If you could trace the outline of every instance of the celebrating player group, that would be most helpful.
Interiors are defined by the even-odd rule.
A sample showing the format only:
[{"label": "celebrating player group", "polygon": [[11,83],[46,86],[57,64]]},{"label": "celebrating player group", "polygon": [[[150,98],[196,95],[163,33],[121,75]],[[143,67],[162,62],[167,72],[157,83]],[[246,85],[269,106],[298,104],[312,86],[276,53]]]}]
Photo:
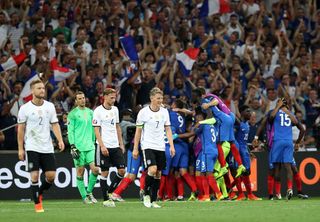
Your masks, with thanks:
[{"label": "celebrating player group", "polygon": [[[236,107],[236,113],[231,112],[219,97],[213,94],[206,94],[205,89],[199,88],[192,91],[192,99],[193,109],[187,109],[183,101],[179,99],[174,100],[171,104],[164,104],[163,93],[160,89],[155,87],[150,92],[150,103],[139,111],[136,116],[135,133],[122,132],[121,128],[118,108],[114,105],[116,100],[116,90],[109,88],[105,89],[103,96],[104,102],[93,111],[85,106],[85,94],[79,91],[75,95],[75,105],[73,109],[68,115],[68,139],[71,146],[71,153],[77,173],[77,186],[84,204],[94,204],[98,202],[92,193],[99,174],[100,184],[104,207],[115,207],[115,201],[124,201],[121,195],[136,178],[140,170],[142,174],[140,178],[140,196],[143,201],[143,205],[148,208],[161,208],[158,200],[175,200],[180,201],[185,199],[184,182],[190,187],[191,193],[187,200],[191,201],[234,200],[262,200],[252,193],[250,177],[250,151],[247,145],[247,141],[250,127],[248,121],[251,115],[250,109],[246,106]],[[64,146],[55,109],[53,104],[45,100],[45,86],[41,80],[36,80],[31,83],[33,99],[22,106],[19,111],[18,120],[18,152],[20,160],[26,160],[27,168],[31,176],[31,188],[36,212],[44,212],[42,201],[43,192],[50,188],[55,178],[56,167],[53,146],[50,131],[52,130],[58,142],[59,149],[63,152]],[[301,191],[301,181],[294,160],[293,154],[304,134],[304,129],[290,111],[290,104],[283,98],[278,101],[276,108],[270,111],[261,125],[253,142],[257,144],[259,135],[265,127],[268,133],[269,163],[268,190],[270,199],[273,199],[273,187],[275,187],[275,197],[281,200],[280,185],[280,172],[282,165],[287,171],[287,191],[286,196],[288,200],[293,196],[292,180],[296,180],[299,198],[308,198]],[[87,188],[85,187],[83,178],[85,166],[89,166],[91,171]],[[301,132],[295,145],[292,140],[292,128],[295,124]],[[107,183],[110,167],[116,167],[117,171],[110,184]],[[39,169],[44,172],[45,176],[39,187]],[[246,188],[247,196],[243,193],[242,182]],[[237,194],[232,188],[237,187]]]}]

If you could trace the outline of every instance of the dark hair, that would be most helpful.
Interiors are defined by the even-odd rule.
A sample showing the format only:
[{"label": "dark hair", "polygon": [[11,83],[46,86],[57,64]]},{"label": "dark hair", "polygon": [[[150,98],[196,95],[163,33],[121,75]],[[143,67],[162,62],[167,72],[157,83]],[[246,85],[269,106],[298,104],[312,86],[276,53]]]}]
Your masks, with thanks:
[{"label": "dark hair", "polygon": [[176,98],[175,103],[177,107],[177,108],[181,109],[184,108],[184,103],[181,99],[177,99]]}]

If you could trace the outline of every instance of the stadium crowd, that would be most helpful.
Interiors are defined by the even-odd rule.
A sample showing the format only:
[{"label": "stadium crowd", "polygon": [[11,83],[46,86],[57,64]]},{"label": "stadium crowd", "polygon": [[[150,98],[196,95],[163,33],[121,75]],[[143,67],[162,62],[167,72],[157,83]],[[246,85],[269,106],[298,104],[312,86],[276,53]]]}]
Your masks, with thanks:
[{"label": "stadium crowd", "polygon": [[[29,56],[20,67],[0,72],[0,130],[16,124],[19,107],[24,103],[20,95],[26,81],[36,73],[43,73],[46,84],[47,100],[53,102],[60,118],[60,125],[67,145],[67,114],[73,107],[75,91],[82,90],[87,98],[87,106],[93,109],[103,103],[103,92],[106,87],[114,87],[118,93],[116,105],[121,113],[127,113],[131,108],[134,114],[136,108],[149,103],[149,91],[156,86],[164,91],[166,104],[170,104],[179,97],[188,109],[194,110],[191,94],[192,89],[200,86],[220,96],[224,102],[234,113],[240,104],[248,105],[253,112],[250,122],[249,144],[253,140],[260,122],[269,111],[275,108],[278,98],[283,97],[290,98],[293,112],[306,127],[306,135],[303,141],[303,147],[319,147],[320,117],[319,85],[320,81],[320,2],[315,0],[272,0],[268,1],[250,0],[231,0],[228,4],[230,11],[205,17],[199,13],[200,0],[153,0],[149,1],[117,0],[4,0],[0,1],[0,64],[4,63],[12,56],[24,52]],[[189,76],[183,75],[176,61],[176,53],[192,47],[200,48],[200,52]],[[134,68],[123,52],[118,38],[128,33],[134,37],[139,57],[139,61]],[[61,82],[55,82],[49,62],[55,56],[61,66],[76,70],[71,77]],[[0,132],[0,149],[17,149],[16,127]],[[263,150],[260,146],[251,148],[257,151]],[[294,140],[299,136],[296,128]]]}]

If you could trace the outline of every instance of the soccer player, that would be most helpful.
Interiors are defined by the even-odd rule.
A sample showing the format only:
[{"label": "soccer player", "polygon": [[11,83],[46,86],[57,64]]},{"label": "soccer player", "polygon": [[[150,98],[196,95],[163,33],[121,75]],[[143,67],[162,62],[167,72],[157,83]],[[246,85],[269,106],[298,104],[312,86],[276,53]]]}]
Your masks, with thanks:
[{"label": "soccer player", "polygon": [[141,142],[144,164],[147,170],[147,175],[145,181],[145,195],[143,199],[144,206],[148,208],[152,207],[155,208],[161,208],[157,203],[156,205],[157,193],[159,188],[161,175],[161,170],[163,170],[166,165],[164,132],[165,130],[170,146],[170,153],[172,157],[175,155],[175,151],[173,143],[172,135],[168,110],[162,107],[163,97],[163,92],[159,88],[155,87],[150,92],[150,98],[151,102],[150,105],[139,111],[136,123],[136,131],[134,141],[133,157],[138,158],[139,154],[138,147]]},{"label": "soccer player", "polygon": [[[71,153],[74,160],[74,164],[76,168],[77,174],[77,186],[83,201],[83,203],[87,204],[94,203],[98,203],[92,193],[94,187],[96,183],[99,170],[94,164],[95,152],[95,136],[93,126],[92,128],[93,111],[85,106],[85,96],[83,92],[80,91],[75,94],[75,102],[76,106],[68,115],[68,138],[71,148]],[[84,170],[85,165],[89,165],[91,172],[89,177],[89,181],[87,190],[86,190],[83,179]]]},{"label": "soccer player", "polygon": [[[237,147],[239,147],[239,150],[242,161],[246,169],[246,171],[242,174],[241,179],[245,186],[247,191],[248,199],[251,200],[261,200],[261,198],[256,197],[252,192],[251,186],[251,182],[249,177],[250,173],[250,164],[251,166],[250,156],[247,145],[249,132],[250,127],[248,122],[251,116],[251,112],[248,106],[241,106],[239,112],[240,110],[240,116],[241,120],[240,121],[236,126],[236,133],[235,135],[236,139]],[[240,193],[238,197],[240,199],[244,199],[245,197],[244,193],[243,192],[241,197]]]},{"label": "soccer player", "polygon": [[[94,110],[92,123],[94,127],[94,131],[96,136],[97,145],[96,149],[95,164],[101,168],[101,173],[100,184],[103,197],[103,206],[110,207],[115,207],[115,204],[112,199],[109,199],[109,195],[114,191],[122,179],[125,173],[125,162],[123,152],[124,154],[125,150],[122,138],[122,134],[121,129],[119,123],[119,113],[118,108],[114,105],[116,98],[116,92],[113,88],[108,88],[103,92],[104,100],[103,104],[99,106]],[[112,180],[110,186],[107,185],[107,178],[109,174],[109,168],[114,165],[117,169],[116,176]]]},{"label": "soccer player", "polygon": [[[287,101],[283,98],[278,100],[277,104],[274,110],[271,110],[269,114],[268,121],[273,125],[274,131],[272,148],[271,149],[270,160],[274,167],[274,174],[275,182],[280,184],[280,175],[281,165],[285,166],[287,173],[287,194],[286,196],[287,200],[290,200],[293,194],[292,187],[293,171],[292,173],[291,165],[293,158],[293,151],[298,150],[300,141],[301,141],[304,135],[304,127],[299,123],[295,117],[288,109]],[[300,131],[298,138],[293,148],[292,129],[293,124],[297,126]]]},{"label": "soccer player", "polygon": [[[45,87],[43,82],[39,79],[31,82],[32,100],[21,106],[18,115],[18,156],[21,161],[26,160],[26,165],[31,177],[31,186],[32,194],[35,205],[35,212],[39,213],[44,211],[42,204],[42,196],[43,192],[51,187],[54,181],[56,173],[56,167],[54,154],[54,150],[50,133],[50,127],[51,125],[54,134],[58,141],[58,146],[61,152],[64,150],[64,145],[54,105],[48,101],[44,100],[45,96]],[[39,187],[39,169],[42,169],[45,175],[44,179],[40,182],[43,184]]]},{"label": "soccer player", "polygon": [[[223,197],[218,187],[215,179],[213,175],[214,170],[214,166],[218,155],[217,144],[216,144],[218,133],[214,126],[215,122],[216,122],[214,118],[211,118],[211,122],[202,122],[205,118],[205,113],[199,113],[197,114],[203,117],[197,118],[197,120],[201,120],[196,124],[195,132],[198,137],[199,135],[202,145],[201,157],[197,159],[197,163],[198,167],[200,162],[201,169],[201,173],[205,173],[208,186],[203,183],[203,187],[204,195],[202,199],[204,201],[210,201],[209,190],[209,186],[213,191],[217,200],[223,199]],[[199,166],[197,170],[199,170]]]}]

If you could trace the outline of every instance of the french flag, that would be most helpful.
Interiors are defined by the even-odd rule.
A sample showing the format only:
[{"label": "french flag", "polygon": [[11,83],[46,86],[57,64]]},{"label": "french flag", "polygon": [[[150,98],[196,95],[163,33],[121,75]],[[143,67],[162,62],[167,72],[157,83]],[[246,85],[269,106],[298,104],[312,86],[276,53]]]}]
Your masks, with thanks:
[{"label": "french flag", "polygon": [[40,79],[40,78],[36,72],[34,72],[29,78],[25,84],[19,96],[25,103],[32,100],[32,94],[30,85],[32,81],[39,79]]},{"label": "french flag", "polygon": [[225,14],[230,12],[230,9],[229,0],[204,0],[203,3],[198,5],[199,10],[200,8],[199,17],[201,18],[210,16],[214,14]]},{"label": "french flag", "polygon": [[72,69],[64,67],[59,66],[56,58],[53,58],[50,63],[51,70],[53,70],[54,74],[54,79],[57,83],[58,82],[62,81],[70,77],[74,72]]},{"label": "french flag", "polygon": [[185,76],[189,76],[192,69],[193,65],[196,60],[200,50],[198,49],[200,48],[190,48],[180,53],[176,54],[176,58],[178,62],[181,71]]},{"label": "french flag", "polygon": [[27,55],[23,52],[15,56],[10,57],[7,61],[1,64],[0,65],[0,73],[4,71],[6,71],[15,67],[16,67],[22,63],[27,57]]},{"label": "french flag", "polygon": [[139,59],[135,44],[135,41],[133,37],[129,35],[126,35],[119,38],[119,39],[125,54],[128,59],[132,62],[137,62]]}]

